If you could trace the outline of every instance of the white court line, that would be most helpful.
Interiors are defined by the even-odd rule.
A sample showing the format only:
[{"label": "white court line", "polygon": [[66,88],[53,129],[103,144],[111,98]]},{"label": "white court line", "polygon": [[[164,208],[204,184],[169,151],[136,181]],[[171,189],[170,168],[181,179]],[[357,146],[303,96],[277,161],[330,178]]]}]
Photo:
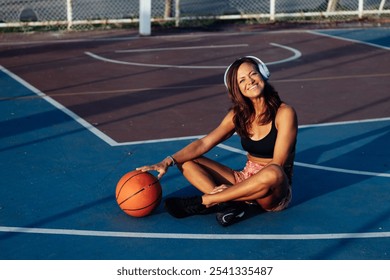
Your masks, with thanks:
[{"label": "white court line", "polygon": [[82,236],[128,238],[140,238],[163,239],[189,239],[224,240],[321,240],[344,239],[386,238],[390,237],[390,232],[374,232],[352,233],[339,233],[317,234],[199,234],[177,233],[159,233],[137,232],[100,231],[88,230],[51,229],[47,228],[8,227],[4,226],[0,226],[0,232],[11,233],[45,234],[61,235]]},{"label": "white court line", "polygon": [[140,63],[123,61],[119,60],[109,59],[95,54],[91,52],[85,52],[85,54],[95,59],[102,61],[116,64],[127,65],[145,67],[164,68],[168,68],[189,69],[215,69],[226,68],[226,66],[205,66],[185,65],[176,65],[158,64],[154,64]]},{"label": "white court line", "polygon": [[[167,68],[191,69],[224,69],[228,66],[206,66],[184,65],[178,65],[158,64],[140,63],[125,61],[111,59],[100,56],[91,52],[85,52],[85,54],[95,59],[102,61],[116,64],[136,66],[144,67]],[[285,49],[291,51],[293,55],[285,59],[280,60],[266,63],[268,65],[272,65],[289,62],[293,60],[298,59],[302,55],[300,51],[296,49],[286,46],[274,43],[270,43],[270,45]],[[208,48],[211,46],[195,46],[191,48],[199,49],[204,48]],[[229,47],[233,45],[221,45],[218,47]],[[159,51],[164,50],[168,50],[171,48],[161,49],[160,47]],[[139,52],[139,49],[133,51]]]},{"label": "white court line", "polygon": [[334,35],[322,33],[318,31],[306,31],[309,33],[322,36],[340,40],[345,41],[367,45],[374,47],[379,48],[386,50],[390,50],[390,47],[388,47],[381,45],[367,42],[354,39],[346,38],[338,35]]},{"label": "white court line", "polygon": [[[300,162],[294,161],[294,165],[303,167],[308,168],[321,170],[334,172],[351,174],[358,175],[369,176],[382,177],[386,177],[390,178],[390,173],[384,173],[372,172],[347,169],[330,167],[321,165],[304,163]],[[237,153],[244,155],[248,154],[244,151],[240,149],[236,148],[223,144],[219,144],[218,147],[232,152]]]},{"label": "white court line", "polygon": [[299,162],[294,162],[294,165],[313,169],[317,169],[321,170],[330,171],[334,172],[351,174],[369,176],[382,177],[386,177],[390,178],[390,173],[382,173],[363,171],[355,170],[338,168],[328,167],[327,166],[310,164]]},{"label": "white court line", "polygon": [[283,63],[290,62],[297,59],[302,56],[302,53],[298,50],[290,47],[275,43],[270,43],[270,45],[285,49],[290,51],[294,54],[291,57],[284,59],[276,61],[271,62],[267,62],[264,64],[268,65],[272,65],[279,64]]},{"label": "white court line", "polygon": [[352,124],[365,123],[373,122],[390,121],[390,117],[385,117],[387,118],[377,118],[361,120],[346,121],[340,122],[333,122],[317,124],[300,125],[299,128],[321,127],[326,126],[348,125]]},{"label": "white court line", "polygon": [[2,71],[11,77],[22,85],[27,88],[34,93],[39,96],[50,104],[70,117],[89,131],[94,134],[99,138],[107,143],[112,146],[116,146],[117,142],[104,133],[82,118],[61,104],[39,90],[27,82],[22,79],[18,76],[9,71],[0,65],[0,71]]},{"label": "white court line", "polygon": [[132,53],[137,52],[135,53],[142,52],[148,52],[167,51],[186,50],[206,49],[225,48],[247,47],[250,45],[246,44],[236,44],[234,45],[218,45],[202,46],[182,47],[176,47],[162,48],[142,49],[122,50],[118,50],[114,52],[119,53]]}]

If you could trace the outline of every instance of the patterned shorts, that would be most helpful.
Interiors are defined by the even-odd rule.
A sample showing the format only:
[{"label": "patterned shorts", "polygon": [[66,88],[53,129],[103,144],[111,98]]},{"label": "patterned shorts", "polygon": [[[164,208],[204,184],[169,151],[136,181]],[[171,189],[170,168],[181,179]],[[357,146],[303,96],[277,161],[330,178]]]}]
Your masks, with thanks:
[{"label": "patterned shorts", "polygon": [[[265,165],[253,162],[248,160],[243,170],[241,171],[234,171],[234,175],[236,183],[239,183],[245,180],[259,172],[259,171],[265,167]],[[283,210],[290,204],[292,197],[292,190],[290,184],[286,195],[280,202],[279,202],[277,206],[271,209],[267,209],[266,211],[273,212],[275,212]]]}]

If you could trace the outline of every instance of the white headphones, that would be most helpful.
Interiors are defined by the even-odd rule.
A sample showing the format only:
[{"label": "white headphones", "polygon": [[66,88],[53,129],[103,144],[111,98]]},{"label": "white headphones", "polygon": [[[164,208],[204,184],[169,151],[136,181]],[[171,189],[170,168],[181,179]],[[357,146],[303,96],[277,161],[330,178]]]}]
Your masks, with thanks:
[{"label": "white headphones", "polygon": [[[254,56],[246,56],[242,58],[249,58],[255,60],[257,63],[258,67],[263,79],[266,81],[269,79],[270,75],[270,73],[267,67],[264,62],[263,62],[258,58]],[[227,88],[227,74],[232,64],[226,69],[224,76],[224,83]]]}]

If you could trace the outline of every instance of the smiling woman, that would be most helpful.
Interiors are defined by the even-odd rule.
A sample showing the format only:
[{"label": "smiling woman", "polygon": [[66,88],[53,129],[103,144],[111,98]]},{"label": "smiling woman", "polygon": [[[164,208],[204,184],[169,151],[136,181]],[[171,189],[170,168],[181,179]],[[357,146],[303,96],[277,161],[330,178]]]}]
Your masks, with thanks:
[{"label": "smiling woman", "polygon": [[[143,171],[154,170],[158,171],[160,179],[167,171],[169,166],[176,165],[190,183],[203,193],[203,196],[186,198],[168,198],[165,202],[165,207],[170,214],[177,218],[182,218],[197,214],[206,214],[217,211],[217,221],[223,226],[228,226],[242,219],[247,211],[248,205],[254,205],[266,211],[281,211],[289,205],[291,198],[292,169],[294,160],[297,131],[297,117],[294,109],[281,101],[278,93],[268,81],[270,74],[264,63],[256,57],[249,56],[237,60],[228,67],[224,76],[229,96],[233,104],[231,109],[217,127],[207,135],[193,142],[171,156],[156,164],[137,168]],[[218,144],[232,136],[236,132],[240,136],[243,149],[248,152],[246,165],[242,171],[237,171],[203,156]]]}]

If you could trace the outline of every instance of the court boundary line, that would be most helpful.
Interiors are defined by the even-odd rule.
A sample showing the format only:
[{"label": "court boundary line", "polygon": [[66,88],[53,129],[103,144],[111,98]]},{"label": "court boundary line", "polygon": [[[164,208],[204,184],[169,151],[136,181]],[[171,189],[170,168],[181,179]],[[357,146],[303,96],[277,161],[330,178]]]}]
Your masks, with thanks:
[{"label": "court boundary line", "polygon": [[352,239],[381,238],[390,238],[390,232],[372,232],[350,233],[335,233],[313,234],[234,234],[230,233],[222,234],[199,234],[177,233],[157,233],[135,232],[109,231],[82,230],[70,229],[31,228],[25,227],[14,227],[0,226],[0,232],[9,233],[41,234],[65,235],[78,236],[103,237],[139,238],[160,239],[195,239],[199,240],[203,239],[210,240],[269,240],[329,240]]},{"label": "court boundary line", "polygon": [[[321,33],[321,31],[315,30],[308,30],[307,32],[311,34],[318,35],[335,39],[361,44],[386,50],[390,50],[390,47],[385,46],[373,43],[361,41],[356,39],[347,38],[336,35]],[[356,30],[362,30],[360,29],[353,29]],[[349,30],[347,29],[341,29],[344,30]],[[334,28],[333,30],[335,30]]]},{"label": "court boundary line", "polygon": [[246,44],[236,44],[232,45],[212,45],[184,47],[177,47],[157,48],[141,49],[121,50],[117,50],[113,52],[120,53],[128,53],[149,52],[169,51],[184,50],[188,50],[207,49],[228,48],[244,47],[248,47],[250,45]]},{"label": "court boundary line", "polygon": [[67,115],[86,129],[108,144],[111,145],[115,145],[116,141],[95,127],[84,119],[79,116],[78,115],[61,104],[32,85],[7,69],[0,65],[0,71],[1,71],[8,75],[23,86],[37,95],[53,106]]},{"label": "court boundary line", "polygon": [[[333,172],[350,174],[367,176],[382,177],[386,177],[390,178],[390,173],[378,172],[362,171],[360,170],[348,169],[331,167],[317,164],[312,164],[294,161],[294,166],[298,166],[308,168],[320,170]],[[236,148],[223,144],[218,144],[217,147],[236,153],[244,155],[248,154],[246,152],[240,149]]]},{"label": "court boundary line", "polygon": [[[55,100],[27,82],[20,77],[0,65],[0,70],[31,91],[46,101],[50,104],[70,117],[90,132],[105,142],[111,147],[135,145],[140,144],[149,144],[174,141],[197,139],[203,137],[204,135],[168,138],[153,140],[146,140],[120,143],[116,141],[70,110]],[[390,173],[382,173],[363,171],[338,168],[299,162],[294,162],[295,165],[307,168],[309,168],[330,171],[335,172],[369,176],[386,177],[390,177]],[[381,121],[385,121],[390,120],[390,118],[376,118],[374,119],[362,120],[339,122],[298,126],[298,128],[322,126],[339,125],[355,123],[359,123]],[[247,154],[243,151],[221,143],[217,146],[223,149],[242,154]]]}]

